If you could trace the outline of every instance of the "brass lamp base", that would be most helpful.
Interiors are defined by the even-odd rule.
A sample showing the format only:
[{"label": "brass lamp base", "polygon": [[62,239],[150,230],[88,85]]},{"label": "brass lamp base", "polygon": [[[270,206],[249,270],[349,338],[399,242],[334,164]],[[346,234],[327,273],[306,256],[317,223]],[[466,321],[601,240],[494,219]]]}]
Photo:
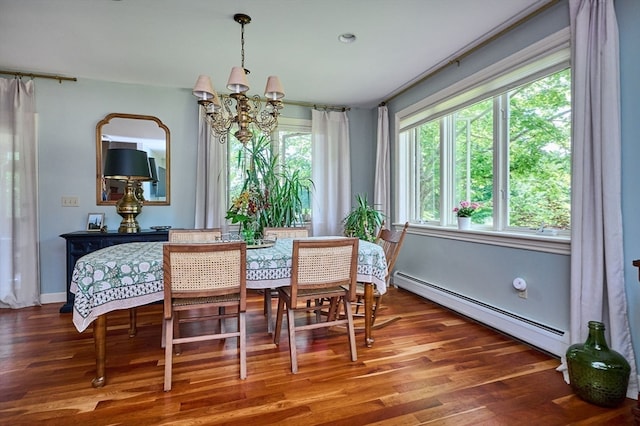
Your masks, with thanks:
[{"label": "brass lamp base", "polygon": [[136,219],[136,216],[141,213],[142,205],[136,196],[134,189],[134,182],[130,180],[131,181],[127,181],[126,191],[123,197],[116,204],[117,213],[123,217],[123,219],[118,229],[118,233],[136,233],[140,231],[140,227]]}]

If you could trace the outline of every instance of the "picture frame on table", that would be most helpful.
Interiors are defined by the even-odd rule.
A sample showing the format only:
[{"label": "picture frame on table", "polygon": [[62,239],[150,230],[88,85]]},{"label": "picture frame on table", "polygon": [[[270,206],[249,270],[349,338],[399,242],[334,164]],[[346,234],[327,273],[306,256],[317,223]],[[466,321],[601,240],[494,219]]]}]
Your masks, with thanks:
[{"label": "picture frame on table", "polygon": [[100,232],[104,226],[105,214],[103,213],[89,213],[87,217],[86,231],[93,232]]}]

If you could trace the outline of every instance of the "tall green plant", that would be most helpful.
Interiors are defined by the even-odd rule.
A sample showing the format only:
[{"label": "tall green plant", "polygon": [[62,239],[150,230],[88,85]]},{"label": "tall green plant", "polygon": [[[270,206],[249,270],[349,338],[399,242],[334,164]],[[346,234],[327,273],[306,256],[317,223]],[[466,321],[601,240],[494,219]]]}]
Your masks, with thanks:
[{"label": "tall green plant", "polygon": [[272,150],[270,138],[263,136],[252,139],[238,155],[238,167],[244,167],[246,175],[242,190],[254,185],[261,189],[264,197],[264,207],[261,211],[257,220],[260,230],[266,227],[279,227],[292,226],[303,222],[304,205],[303,196],[311,191],[314,183],[309,179],[302,177],[299,170],[291,170],[285,165],[279,164],[278,157]]},{"label": "tall green plant", "polygon": [[383,225],[384,214],[372,206],[368,204],[366,194],[357,194],[356,197],[357,206],[343,219],[344,229],[344,235],[350,237],[357,237],[360,239],[373,242],[376,238],[378,229]]}]

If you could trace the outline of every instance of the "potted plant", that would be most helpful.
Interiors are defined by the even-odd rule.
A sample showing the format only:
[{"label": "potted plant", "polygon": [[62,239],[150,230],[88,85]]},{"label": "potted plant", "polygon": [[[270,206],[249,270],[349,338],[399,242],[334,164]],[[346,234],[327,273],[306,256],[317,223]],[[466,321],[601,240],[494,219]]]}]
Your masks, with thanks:
[{"label": "potted plant", "polygon": [[356,194],[356,207],[343,219],[344,229],[344,235],[350,237],[357,237],[360,239],[372,242],[376,239],[378,230],[383,224],[384,214],[372,206],[368,204],[366,194]]},{"label": "potted plant", "polygon": [[461,201],[459,207],[455,207],[453,210],[457,217],[458,223],[458,228],[463,230],[470,229],[471,222],[471,218],[474,214],[481,206],[479,203],[467,201]]}]

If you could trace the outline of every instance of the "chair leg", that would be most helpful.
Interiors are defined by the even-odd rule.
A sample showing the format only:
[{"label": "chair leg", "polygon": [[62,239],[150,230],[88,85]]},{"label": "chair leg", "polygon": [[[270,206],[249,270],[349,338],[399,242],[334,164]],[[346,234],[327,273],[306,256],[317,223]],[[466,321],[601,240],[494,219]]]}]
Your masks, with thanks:
[{"label": "chair leg", "polygon": [[172,316],[172,318],[162,320],[166,323],[165,326],[165,359],[164,382],[164,391],[170,391],[172,387],[172,366],[173,344],[173,324],[174,320]]},{"label": "chair leg", "polygon": [[359,309],[363,304],[363,300],[362,302],[363,297],[361,295],[357,295],[356,298],[355,314],[359,314]]},{"label": "chair leg", "polygon": [[273,334],[273,340],[276,345],[279,345],[282,325],[282,320],[284,313],[284,298],[279,296],[278,303],[278,307],[277,311],[275,328]]},{"label": "chair leg", "polygon": [[163,350],[166,346],[166,319],[165,321],[164,316],[163,314],[162,322],[161,341],[161,347]]},{"label": "chair leg", "polygon": [[[173,327],[173,334],[174,338],[179,338],[180,336],[180,327],[179,312],[173,312],[172,319]],[[174,351],[175,355],[180,355],[181,353],[181,345],[179,344],[175,344],[174,347]]]},{"label": "chair leg", "polygon": [[[219,320],[220,332],[221,334],[225,333],[225,322],[224,324],[225,319],[224,318],[220,318]],[[226,310],[224,306],[218,308],[218,314],[222,316],[223,315],[226,313]]]},{"label": "chair leg", "polygon": [[272,314],[272,289],[265,289],[264,296],[264,314],[267,318],[267,329],[268,333],[272,333],[274,330],[274,326]]},{"label": "chair leg", "polygon": [[290,305],[291,301],[288,301],[287,312],[289,339],[290,354],[291,370],[294,375],[298,372],[297,355],[295,337],[295,312]]},{"label": "chair leg", "polygon": [[333,321],[337,319],[338,317],[339,312],[340,300],[334,297],[330,299],[330,303],[328,312],[327,317],[327,321]]},{"label": "chair leg", "polygon": [[239,312],[238,321],[239,338],[240,364],[240,378],[244,380],[247,376],[247,371],[246,348],[246,312]]},{"label": "chair leg", "polygon": [[135,336],[137,332],[137,311],[135,307],[129,309],[129,337],[135,337]]},{"label": "chair leg", "polygon": [[357,361],[357,351],[355,337],[355,328],[353,320],[353,314],[351,310],[350,301],[345,297],[342,298],[348,322],[347,322],[349,345],[350,345],[351,359],[353,361]]}]

